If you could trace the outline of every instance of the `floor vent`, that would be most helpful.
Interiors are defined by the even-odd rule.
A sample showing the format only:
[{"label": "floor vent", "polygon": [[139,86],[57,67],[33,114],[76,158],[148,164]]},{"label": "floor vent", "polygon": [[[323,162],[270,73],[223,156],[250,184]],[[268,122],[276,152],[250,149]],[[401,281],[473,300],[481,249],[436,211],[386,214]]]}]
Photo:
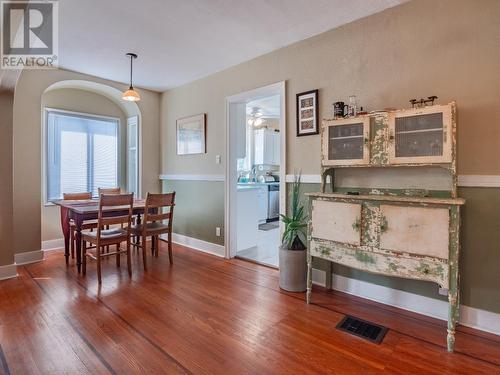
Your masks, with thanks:
[{"label": "floor vent", "polygon": [[378,325],[350,316],[345,316],[343,320],[335,327],[338,329],[347,332],[351,334],[362,338],[374,343],[380,344],[388,330],[386,327]]}]

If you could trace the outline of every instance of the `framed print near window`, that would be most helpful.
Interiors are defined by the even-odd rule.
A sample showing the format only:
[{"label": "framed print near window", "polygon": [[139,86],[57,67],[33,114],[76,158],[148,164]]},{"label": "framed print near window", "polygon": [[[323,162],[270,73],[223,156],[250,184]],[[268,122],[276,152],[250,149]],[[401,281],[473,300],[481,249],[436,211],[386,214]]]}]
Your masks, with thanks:
[{"label": "framed print near window", "polygon": [[296,106],[297,114],[297,136],[303,136],[310,135],[319,134],[318,119],[318,89],[297,94],[296,96],[297,100]]},{"label": "framed print near window", "polygon": [[176,120],[177,134],[177,155],[199,154],[206,153],[206,114],[201,114],[192,116]]}]

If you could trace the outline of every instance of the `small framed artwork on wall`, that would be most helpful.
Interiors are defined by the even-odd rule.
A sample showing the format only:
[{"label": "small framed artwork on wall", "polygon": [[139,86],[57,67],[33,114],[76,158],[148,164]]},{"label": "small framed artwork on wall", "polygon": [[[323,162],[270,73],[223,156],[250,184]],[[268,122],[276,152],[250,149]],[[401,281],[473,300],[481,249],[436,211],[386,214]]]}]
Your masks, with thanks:
[{"label": "small framed artwork on wall", "polygon": [[297,136],[303,136],[310,135],[319,134],[318,119],[318,89],[297,94],[296,96],[297,126]]},{"label": "small framed artwork on wall", "polygon": [[206,114],[198,114],[200,115],[191,116],[179,119],[176,121],[177,135],[177,155],[201,154],[206,152]]}]

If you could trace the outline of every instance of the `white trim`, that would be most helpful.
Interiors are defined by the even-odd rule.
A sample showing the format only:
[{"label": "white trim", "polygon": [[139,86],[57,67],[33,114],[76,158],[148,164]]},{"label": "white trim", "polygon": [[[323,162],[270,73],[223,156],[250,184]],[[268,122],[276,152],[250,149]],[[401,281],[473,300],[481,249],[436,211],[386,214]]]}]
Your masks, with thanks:
[{"label": "white trim", "polygon": [[[230,226],[236,216],[236,185],[237,176],[233,161],[234,159],[234,145],[235,143],[233,139],[235,132],[231,132],[230,109],[231,104],[242,104],[254,99],[275,95],[280,95],[280,177],[280,214],[286,213],[286,184],[285,180],[286,172],[286,84],[284,80],[276,83],[228,96],[225,99],[225,152],[226,167],[225,174],[225,215],[224,219],[225,229],[225,257],[230,258],[235,256],[236,246],[236,225]],[[283,226],[280,221],[280,233],[283,233]]]},{"label": "white trim", "polygon": [[195,250],[214,255],[220,257],[224,257],[225,249],[223,245],[216,244],[198,239],[175,233],[172,233],[172,242],[180,245],[188,247]]},{"label": "white trim", "polygon": [[44,241],[42,243],[42,249],[43,251],[47,251],[59,249],[63,249],[65,245],[64,242],[64,238],[58,238],[60,239],[56,239]]},{"label": "white trim", "polygon": [[[442,320],[447,320],[448,314],[448,303],[444,301],[415,294],[346,277],[334,274],[332,277],[332,288],[336,290],[367,299]],[[460,324],[466,326],[483,331],[495,334],[500,335],[500,314],[462,305],[460,311]],[[325,286],[325,272],[317,269],[313,269],[313,283],[319,285]]]},{"label": "white trim", "polygon": [[162,174],[158,176],[160,180],[173,180],[194,181],[223,181],[225,180],[224,175],[180,175],[166,174]]},{"label": "white trim", "polygon": [[500,175],[458,175],[458,185],[462,187],[500,187]]},{"label": "white trim", "polygon": [[18,253],[14,255],[15,263],[17,265],[23,265],[41,261],[45,260],[44,259],[44,254],[42,250],[35,250],[37,251],[32,251],[20,253]]},{"label": "white trim", "polygon": [[[458,186],[463,187],[500,187],[500,175],[458,175]],[[317,174],[310,174],[306,175],[301,175],[301,182],[306,183],[321,183],[321,175]],[[293,183],[294,175],[290,174],[286,174],[286,183]]]},{"label": "white trim", "polygon": [[4,280],[16,277],[18,277],[16,264],[12,264],[8,265],[0,266],[0,280]]}]

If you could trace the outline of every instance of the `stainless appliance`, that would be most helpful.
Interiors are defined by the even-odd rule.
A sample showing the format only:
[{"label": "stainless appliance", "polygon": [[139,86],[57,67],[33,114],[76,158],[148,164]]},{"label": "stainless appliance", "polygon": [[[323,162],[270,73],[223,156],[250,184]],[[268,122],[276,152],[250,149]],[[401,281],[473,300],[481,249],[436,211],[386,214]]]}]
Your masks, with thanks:
[{"label": "stainless appliance", "polygon": [[271,221],[279,218],[279,184],[269,184],[268,187],[268,213],[267,217],[268,221]]}]

